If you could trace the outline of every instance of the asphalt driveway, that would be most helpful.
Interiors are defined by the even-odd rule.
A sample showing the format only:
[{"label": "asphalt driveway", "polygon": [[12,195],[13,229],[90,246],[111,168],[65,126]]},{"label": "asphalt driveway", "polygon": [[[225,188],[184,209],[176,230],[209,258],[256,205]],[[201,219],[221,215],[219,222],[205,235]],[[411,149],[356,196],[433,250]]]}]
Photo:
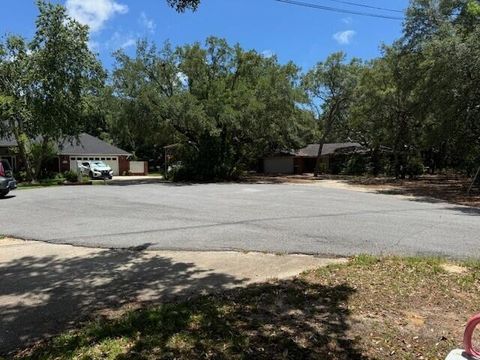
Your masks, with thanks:
[{"label": "asphalt driveway", "polygon": [[306,185],[276,184],[212,184],[190,185],[150,184],[130,185],[56,187],[15,191],[13,197],[0,201],[0,234],[26,239],[32,239],[86,246],[112,248],[140,248],[178,250],[247,250],[283,253],[309,253],[327,255],[349,255],[361,253],[413,255],[438,255],[462,258],[471,257],[480,258],[480,210],[438,202]]}]

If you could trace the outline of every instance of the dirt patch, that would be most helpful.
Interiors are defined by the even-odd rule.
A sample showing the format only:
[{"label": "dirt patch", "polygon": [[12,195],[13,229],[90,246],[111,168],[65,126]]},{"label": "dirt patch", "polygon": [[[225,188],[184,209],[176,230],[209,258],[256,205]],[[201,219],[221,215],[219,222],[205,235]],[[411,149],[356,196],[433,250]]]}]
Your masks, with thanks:
[{"label": "dirt patch", "polygon": [[340,175],[322,175],[316,178],[311,174],[298,175],[271,176],[265,175],[251,175],[242,179],[243,182],[252,183],[283,183],[316,185],[349,190],[365,192],[371,192],[394,195],[399,195],[431,201],[439,200],[462,205],[480,208],[480,190],[477,185],[470,194],[466,194],[472,180],[466,177],[453,175],[426,175],[414,180],[402,180],[389,177],[363,177]]},{"label": "dirt patch", "polygon": [[427,198],[436,199],[457,204],[475,207],[480,207],[480,192],[478,188],[474,188],[469,195],[467,192],[472,180],[469,178],[458,176],[424,176],[415,180],[402,180],[391,178],[356,178],[346,179],[346,182],[352,185],[359,186],[367,190],[375,191],[379,193],[396,195],[413,196],[419,198]]},{"label": "dirt patch", "polygon": [[467,272],[468,270],[468,268],[454,264],[450,264],[446,263],[447,264],[442,264],[442,269],[446,271],[447,272],[454,274],[463,274]]}]

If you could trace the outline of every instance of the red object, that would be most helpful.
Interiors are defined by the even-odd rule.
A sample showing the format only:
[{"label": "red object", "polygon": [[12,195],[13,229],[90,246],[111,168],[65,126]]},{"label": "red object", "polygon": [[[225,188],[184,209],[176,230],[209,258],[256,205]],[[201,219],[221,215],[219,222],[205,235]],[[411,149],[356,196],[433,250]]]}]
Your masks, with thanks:
[{"label": "red object", "polygon": [[5,176],[5,171],[2,163],[0,160],[0,176],[6,177]]},{"label": "red object", "polygon": [[480,352],[474,348],[473,343],[473,336],[475,328],[479,325],[480,325],[480,314],[477,314],[470,319],[467,324],[464,335],[464,343],[465,351],[468,355],[476,358],[480,358]]}]

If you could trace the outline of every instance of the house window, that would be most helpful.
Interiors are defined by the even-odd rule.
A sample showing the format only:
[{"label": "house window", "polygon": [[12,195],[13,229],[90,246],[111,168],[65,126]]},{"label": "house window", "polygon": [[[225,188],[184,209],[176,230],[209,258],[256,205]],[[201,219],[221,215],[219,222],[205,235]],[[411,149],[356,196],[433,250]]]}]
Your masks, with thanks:
[{"label": "house window", "polygon": [[101,158],[102,161],[106,160],[104,159],[106,158]]},{"label": "house window", "polygon": [[110,158],[106,158],[107,161],[108,159],[108,161],[112,159]]},{"label": "house window", "polygon": [[88,159],[90,160],[94,160],[94,158],[92,157],[90,158]]},{"label": "house window", "polygon": [[100,158],[95,158],[95,160],[100,160]]},{"label": "house window", "polygon": [[112,158],[112,160],[116,161],[118,159],[116,158]]}]

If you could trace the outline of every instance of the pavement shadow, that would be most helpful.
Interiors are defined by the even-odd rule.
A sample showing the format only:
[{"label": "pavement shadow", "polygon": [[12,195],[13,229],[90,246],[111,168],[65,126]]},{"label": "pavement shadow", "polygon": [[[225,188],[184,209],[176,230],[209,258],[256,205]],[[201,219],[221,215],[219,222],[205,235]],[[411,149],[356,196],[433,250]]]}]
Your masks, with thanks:
[{"label": "pavement shadow", "polygon": [[[279,282],[251,285],[244,289],[226,291],[218,295],[198,297],[184,302],[138,310],[113,320],[104,320],[90,328],[84,328],[66,341],[53,342],[48,349],[48,356],[53,357],[64,354],[80,354],[85,351],[86,335],[89,343],[100,344],[111,339],[120,339],[129,345],[126,353],[122,352],[116,359],[168,358],[173,359],[201,359],[205,358],[224,359],[240,358],[259,359],[365,359],[356,343],[348,334],[350,327],[350,313],[346,304],[355,290],[346,284],[327,286],[296,279]],[[45,350],[40,347],[28,356],[34,359],[41,358]]]},{"label": "pavement shadow", "polygon": [[[412,194],[406,193],[401,190],[394,189],[392,190],[377,190],[376,193],[386,195],[401,195],[412,196],[407,198],[410,201],[423,203],[438,204],[444,204],[450,201],[446,199],[437,198],[429,196],[423,196]],[[453,205],[445,208],[447,210],[457,211],[467,215],[477,216],[480,215],[480,208],[464,205],[458,204],[460,205],[451,204]]]},{"label": "pavement shadow", "polygon": [[0,201],[4,200],[8,200],[17,197],[14,195],[8,195],[1,197],[0,195]]},{"label": "pavement shadow", "polygon": [[7,262],[0,265],[0,354],[5,354],[78,325],[81,321],[95,316],[101,310],[107,309],[111,310],[120,309],[144,302],[153,302],[179,296],[185,296],[201,291],[216,291],[245,283],[248,279],[235,278],[229,275],[200,269],[191,263],[173,262],[168,258],[139,251],[115,250],[105,250],[87,257],[59,258],[55,256],[47,256],[39,257],[29,256]]},{"label": "pavement shadow", "polygon": [[480,208],[467,207],[463,206],[453,206],[455,207],[451,207],[447,208],[447,210],[451,210],[458,211],[466,215],[475,216],[480,216]]},{"label": "pavement shadow", "polygon": [[135,179],[117,180],[113,179],[106,182],[106,185],[113,186],[125,186],[142,185],[155,184],[159,184],[167,186],[176,186],[176,187],[196,185],[196,183],[186,182],[173,182],[163,179],[153,178],[151,179]]}]

